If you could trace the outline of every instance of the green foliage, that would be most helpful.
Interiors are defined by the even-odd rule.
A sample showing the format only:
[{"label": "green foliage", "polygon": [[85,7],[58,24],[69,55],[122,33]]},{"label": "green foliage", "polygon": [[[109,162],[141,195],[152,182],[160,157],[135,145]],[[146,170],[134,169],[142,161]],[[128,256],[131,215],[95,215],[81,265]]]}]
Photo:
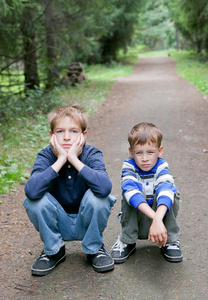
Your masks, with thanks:
[{"label": "green foliage", "polygon": [[56,92],[56,87],[51,94],[50,92],[46,93],[42,88],[36,88],[38,89],[28,91],[27,96],[22,97],[12,94],[5,97],[0,98],[0,112],[1,110],[0,118],[0,122],[5,122],[9,121],[13,118],[27,117],[28,116],[32,117],[38,114],[47,113],[53,108],[61,102]]},{"label": "green foliage", "polygon": [[1,6],[0,15],[2,17],[7,17],[21,12],[23,6],[22,3],[24,1],[20,0],[9,0],[11,1],[5,0],[0,0],[0,8]]},{"label": "green foliage", "polygon": [[191,82],[198,88],[200,92],[206,95],[208,95],[208,62],[201,61],[201,56],[199,56],[196,52],[192,51],[184,51],[180,52],[175,52],[170,55],[177,61],[177,66],[178,74],[184,78]]},{"label": "green foliage", "polygon": [[[181,46],[185,47],[187,43],[186,40],[190,42],[189,48],[194,49],[193,48],[197,49],[199,54],[204,48],[208,54],[208,17],[207,19],[208,13],[208,4],[207,0],[202,0],[198,1],[192,0],[167,0],[169,10],[177,28],[180,32],[182,36],[180,38]],[[184,38],[186,39],[184,42]]]},{"label": "green foliage", "polygon": [[113,78],[127,76],[133,71],[133,68],[130,66],[126,65],[125,68],[121,63],[115,62],[110,63],[112,64],[98,65],[100,64],[88,66],[85,69],[88,75],[88,78],[91,80],[109,80],[109,78]]},{"label": "green foliage", "polygon": [[148,0],[142,8],[142,12],[139,16],[139,26],[135,33],[136,37],[136,42],[145,44],[148,48],[152,50],[163,49],[167,49],[171,47],[175,46],[175,28],[170,15],[168,8],[166,4],[163,0],[159,0],[153,1]]},{"label": "green foliage", "polygon": [[126,51],[128,46],[133,42],[133,37],[136,26],[138,22],[138,15],[140,7],[142,0],[138,1],[139,0],[132,0],[124,1],[115,0],[114,3],[115,10],[115,14],[111,28],[106,35],[105,35],[100,39],[102,55],[101,53],[103,63],[116,59],[117,54],[120,49],[122,49]]},{"label": "green foliage", "polygon": [[[0,21],[0,75],[4,69],[12,76],[12,72],[20,69],[19,75],[22,81],[22,74],[25,73],[24,79],[26,86],[32,89],[41,82],[41,86],[51,87],[60,83],[59,76],[71,61],[78,61],[91,63],[96,62],[102,62],[102,49],[103,45],[101,39],[104,37],[111,37],[115,32],[119,41],[111,45],[111,49],[117,48],[119,42],[119,47],[125,47],[130,41],[133,31],[133,23],[137,22],[138,6],[141,0],[111,0],[107,1],[103,0],[93,0],[49,1],[47,6],[47,1],[25,0],[11,0],[13,1],[0,0],[3,8]],[[14,91],[19,90],[19,86],[14,86],[16,80],[12,80],[10,83],[10,91]],[[8,90],[1,86],[0,91],[6,93]]]},{"label": "green foliage", "polygon": [[128,64],[133,64],[137,63],[142,52],[146,50],[147,48],[147,46],[143,45],[137,45],[133,47],[128,47],[126,52],[120,50],[117,56],[117,60],[123,63]]},{"label": "green foliage", "polygon": [[14,191],[15,183],[20,182],[24,184],[29,176],[29,172],[27,171],[31,165],[31,160],[34,159],[34,153],[45,144],[48,140],[45,136],[45,132],[48,128],[47,121],[45,117],[40,115],[33,118],[33,120],[24,117],[20,118],[12,119],[2,126],[3,131],[0,143],[1,147],[0,156],[0,194],[7,193],[10,191]]}]

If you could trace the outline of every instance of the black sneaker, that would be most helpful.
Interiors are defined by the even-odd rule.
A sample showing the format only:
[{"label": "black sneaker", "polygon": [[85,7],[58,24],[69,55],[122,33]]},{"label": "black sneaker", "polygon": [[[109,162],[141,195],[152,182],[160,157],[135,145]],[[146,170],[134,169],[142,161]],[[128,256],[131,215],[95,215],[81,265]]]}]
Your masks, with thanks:
[{"label": "black sneaker", "polygon": [[180,246],[180,242],[178,239],[175,243],[170,243],[165,245],[167,246],[161,248],[162,251],[165,259],[170,262],[181,262],[183,257],[183,255]]},{"label": "black sneaker", "polygon": [[55,267],[66,259],[65,249],[65,245],[63,245],[60,249],[58,253],[54,255],[48,255],[43,251],[32,267],[31,269],[32,275],[42,276],[51,273]]},{"label": "black sneaker", "polygon": [[103,244],[99,251],[96,254],[92,255],[88,254],[87,257],[88,261],[90,261],[93,267],[96,272],[106,272],[114,269],[114,262],[104,245],[105,244]]},{"label": "black sneaker", "polygon": [[124,243],[120,240],[120,237],[118,237],[118,239],[114,245],[113,245],[111,253],[111,257],[112,257],[115,263],[117,263],[117,264],[126,262],[126,261],[131,254],[135,251],[136,247],[136,243],[132,244],[128,244]]}]

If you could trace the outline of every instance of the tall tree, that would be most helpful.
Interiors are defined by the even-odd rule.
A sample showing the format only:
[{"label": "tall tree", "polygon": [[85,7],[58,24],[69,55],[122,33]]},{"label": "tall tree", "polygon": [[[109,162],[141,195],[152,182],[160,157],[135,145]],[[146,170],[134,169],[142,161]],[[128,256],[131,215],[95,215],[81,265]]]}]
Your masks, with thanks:
[{"label": "tall tree", "polygon": [[139,23],[137,35],[137,42],[145,45],[152,50],[158,48],[162,49],[164,48],[168,48],[172,46],[176,43],[175,36],[176,38],[175,32],[175,28],[172,22],[169,12],[168,8],[163,0],[154,0],[156,1],[147,0],[143,6],[140,13],[139,18]]},{"label": "tall tree", "polygon": [[47,74],[48,72],[47,81],[47,86],[49,87],[53,87],[55,82],[56,82],[59,77],[59,74],[57,64],[57,55],[55,26],[55,22],[53,14],[53,0],[45,0],[45,18],[46,38],[47,58]]},{"label": "tall tree", "polygon": [[206,42],[208,34],[208,4],[207,0],[202,0],[198,1],[192,0],[166,0],[171,13],[173,19],[177,27],[184,37],[190,41],[191,41],[192,45],[196,47],[196,48],[199,53],[205,48],[208,54],[208,49],[206,49]]},{"label": "tall tree", "polygon": [[23,41],[24,57],[24,67],[25,83],[26,89],[34,89],[34,88],[39,86],[39,81],[38,70],[36,54],[36,47],[34,22],[33,20],[35,6],[29,4],[25,4],[23,11],[22,24]]},{"label": "tall tree", "polygon": [[118,0],[114,2],[114,15],[113,24],[107,34],[104,35],[100,40],[102,52],[102,56],[103,62],[110,61],[108,60],[116,59],[116,55],[119,49],[123,49],[126,50],[127,46],[131,44],[135,28],[138,21],[138,12],[142,1],[134,0]]}]

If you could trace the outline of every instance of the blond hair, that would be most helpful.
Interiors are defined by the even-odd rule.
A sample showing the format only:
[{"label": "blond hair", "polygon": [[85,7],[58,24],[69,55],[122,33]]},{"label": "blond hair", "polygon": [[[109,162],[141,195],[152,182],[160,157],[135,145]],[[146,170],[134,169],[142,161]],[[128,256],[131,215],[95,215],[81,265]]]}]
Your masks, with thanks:
[{"label": "blond hair", "polygon": [[62,106],[54,110],[48,115],[48,119],[52,133],[54,131],[55,125],[57,120],[59,119],[67,116],[71,118],[77,123],[79,124],[83,132],[86,130],[87,126],[87,118],[85,110],[81,106],[77,105],[72,105],[68,106]]},{"label": "blond hair", "polygon": [[147,143],[156,143],[158,147],[159,148],[160,148],[163,136],[161,131],[153,124],[151,123],[144,122],[134,126],[129,132],[128,135],[128,141],[130,145],[130,148],[133,149],[134,145],[143,145]]}]

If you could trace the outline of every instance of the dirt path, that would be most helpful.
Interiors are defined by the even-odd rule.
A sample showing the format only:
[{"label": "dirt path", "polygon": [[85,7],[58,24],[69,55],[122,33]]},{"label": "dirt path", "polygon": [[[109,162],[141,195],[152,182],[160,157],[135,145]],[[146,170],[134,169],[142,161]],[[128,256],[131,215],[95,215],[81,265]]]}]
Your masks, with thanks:
[{"label": "dirt path", "polygon": [[67,243],[67,259],[65,263],[56,268],[52,274],[39,278],[30,276],[30,267],[42,249],[38,235],[30,224],[22,207],[24,197],[23,186],[19,189],[18,193],[3,198],[3,203],[0,207],[0,290],[0,299],[68,299],[169,299],[208,299],[207,282],[207,265],[207,236],[208,228],[207,223],[208,153],[204,150],[208,150],[207,130],[208,124],[208,100],[203,95],[199,94],[194,86],[176,75],[175,62],[170,58],[149,58],[140,60],[131,76],[118,79],[107,99],[100,107],[97,113],[90,118],[88,142],[103,150],[107,169],[113,183],[113,193],[118,199],[110,217],[107,229],[104,234],[105,243],[109,251],[121,229],[115,215],[120,211],[120,173],[123,160],[128,156],[128,146],[126,139],[129,128],[137,122],[150,121],[160,127],[164,135],[164,158],[168,160],[171,171],[175,177],[175,181],[181,193],[181,206],[178,219],[181,226],[181,244],[184,256],[183,262],[179,264],[172,264],[165,261],[157,247],[147,241],[137,241],[137,252],[124,264],[115,266],[115,271],[104,274],[97,274],[86,261],[79,242]]}]

